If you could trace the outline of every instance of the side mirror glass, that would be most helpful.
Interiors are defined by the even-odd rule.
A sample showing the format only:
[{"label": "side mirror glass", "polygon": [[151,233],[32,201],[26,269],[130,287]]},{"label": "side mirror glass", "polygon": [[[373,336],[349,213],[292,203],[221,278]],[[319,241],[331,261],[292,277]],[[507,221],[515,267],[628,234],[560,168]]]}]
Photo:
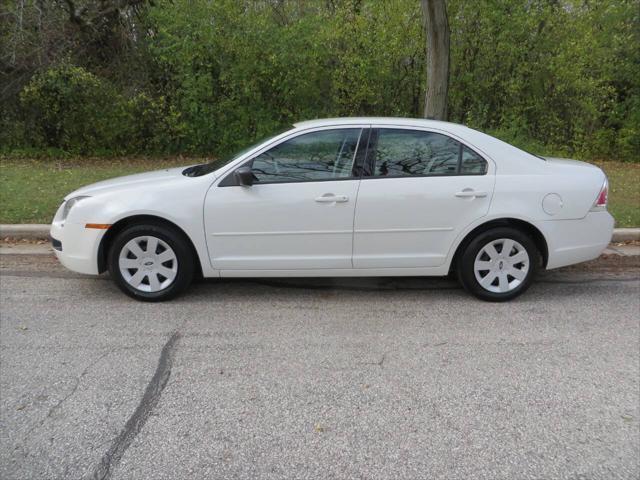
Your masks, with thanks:
[{"label": "side mirror glass", "polygon": [[239,185],[244,186],[252,186],[255,180],[255,177],[250,166],[242,166],[235,170],[234,174],[237,181]]}]

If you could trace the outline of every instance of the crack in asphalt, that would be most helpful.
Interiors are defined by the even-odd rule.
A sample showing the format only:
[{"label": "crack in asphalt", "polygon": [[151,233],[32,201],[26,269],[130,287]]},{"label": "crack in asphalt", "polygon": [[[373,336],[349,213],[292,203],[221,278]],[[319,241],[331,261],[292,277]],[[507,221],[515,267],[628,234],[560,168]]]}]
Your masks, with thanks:
[{"label": "crack in asphalt", "polygon": [[74,385],[68,393],[54,405],[49,409],[47,415],[29,429],[25,437],[29,438],[36,429],[43,426],[48,419],[52,418],[54,414],[67,400],[73,396],[79,387],[82,380],[97,363],[113,351],[107,351],[89,363],[76,379]]},{"label": "crack in asphalt", "polygon": [[143,427],[159,401],[163,391],[170,377],[177,344],[181,336],[180,331],[175,331],[163,347],[160,355],[155,373],[147,386],[142,399],[118,436],[113,442],[92,473],[88,478],[95,480],[108,480],[126,451]]},{"label": "crack in asphalt", "polygon": [[[58,410],[62,405],[65,402],[76,392],[82,380],[95,365],[109,354],[112,351],[107,351],[98,357],[94,360],[88,365],[86,367],[75,380],[75,384],[74,385],[67,395],[66,395],[61,399],[53,406],[49,410],[46,418],[51,418],[56,410]],[[41,422],[44,423],[44,420]]]}]

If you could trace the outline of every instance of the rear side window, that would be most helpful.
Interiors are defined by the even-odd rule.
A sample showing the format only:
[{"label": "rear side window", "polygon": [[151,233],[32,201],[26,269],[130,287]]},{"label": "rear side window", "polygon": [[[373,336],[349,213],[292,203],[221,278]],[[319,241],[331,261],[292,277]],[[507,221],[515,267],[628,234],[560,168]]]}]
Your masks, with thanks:
[{"label": "rear side window", "polygon": [[254,158],[251,166],[257,183],[275,183],[332,180],[352,178],[354,174],[354,160],[361,129],[344,129],[326,130],[300,135],[284,142]]},{"label": "rear side window", "polygon": [[393,129],[378,129],[372,139],[370,146],[374,151],[370,159],[372,176],[377,177],[449,176],[454,175],[482,175],[486,173],[487,167],[486,161],[476,153],[456,140],[443,134],[415,130]]},{"label": "rear side window", "polygon": [[484,175],[487,171],[487,163],[485,159],[475,152],[466,146],[462,146],[460,172],[461,175]]}]

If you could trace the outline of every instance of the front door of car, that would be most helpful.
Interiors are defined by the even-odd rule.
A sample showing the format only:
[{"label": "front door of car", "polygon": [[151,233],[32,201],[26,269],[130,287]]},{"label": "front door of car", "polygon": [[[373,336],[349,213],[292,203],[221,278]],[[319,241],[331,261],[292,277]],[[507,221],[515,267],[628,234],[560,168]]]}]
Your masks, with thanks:
[{"label": "front door of car", "polygon": [[454,241],[464,228],[487,213],[493,192],[495,178],[493,165],[467,146],[444,134],[429,131],[395,128],[371,129],[364,177],[360,186],[354,224],[354,246],[353,267],[358,268],[436,267],[443,264]]},{"label": "front door of car", "polygon": [[240,185],[233,171],[211,188],[206,196],[204,210],[208,249],[213,267],[222,270],[267,270],[336,269],[352,268],[351,260],[353,243],[353,219],[359,180],[358,162],[362,161],[358,153],[358,145],[363,128],[324,129],[289,137],[280,143],[259,153],[241,167],[251,167],[253,185]]}]

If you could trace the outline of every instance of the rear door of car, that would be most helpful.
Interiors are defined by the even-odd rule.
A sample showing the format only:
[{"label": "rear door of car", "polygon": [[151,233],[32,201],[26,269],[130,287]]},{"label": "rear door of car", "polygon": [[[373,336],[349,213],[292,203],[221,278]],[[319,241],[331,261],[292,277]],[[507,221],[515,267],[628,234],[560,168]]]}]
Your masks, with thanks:
[{"label": "rear door of car", "polygon": [[443,132],[417,128],[380,126],[371,130],[363,175],[359,190],[354,222],[354,243],[353,268],[374,268],[435,267],[444,264],[451,245],[465,227],[487,214],[494,188],[495,166],[459,139]]}]

